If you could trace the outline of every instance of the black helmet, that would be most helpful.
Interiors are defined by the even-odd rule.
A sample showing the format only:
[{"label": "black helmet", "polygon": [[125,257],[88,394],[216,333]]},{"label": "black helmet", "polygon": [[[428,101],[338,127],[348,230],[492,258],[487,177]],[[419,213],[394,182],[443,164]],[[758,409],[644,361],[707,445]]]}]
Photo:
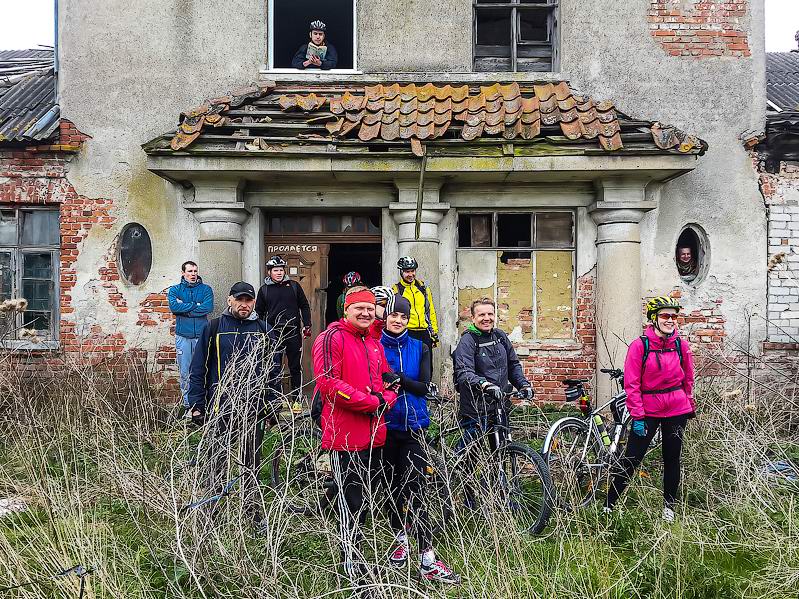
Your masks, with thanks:
[{"label": "black helmet", "polygon": [[288,264],[281,256],[275,255],[270,258],[266,263],[267,270],[271,270],[273,268],[277,267],[281,267],[285,268]]},{"label": "black helmet", "polygon": [[310,31],[317,31],[326,32],[326,27],[325,23],[320,20],[315,20],[310,23]]},{"label": "black helmet", "polygon": [[409,256],[403,256],[398,260],[397,265],[398,269],[402,271],[409,270],[414,270],[418,269],[418,262],[413,258]]}]

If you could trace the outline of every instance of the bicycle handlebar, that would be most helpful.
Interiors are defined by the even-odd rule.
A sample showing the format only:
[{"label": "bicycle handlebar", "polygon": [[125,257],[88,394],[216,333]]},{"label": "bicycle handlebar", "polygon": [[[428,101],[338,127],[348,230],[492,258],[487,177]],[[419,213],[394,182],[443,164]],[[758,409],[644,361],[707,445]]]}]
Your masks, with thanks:
[{"label": "bicycle handlebar", "polygon": [[622,369],[614,369],[602,368],[599,372],[609,375],[611,379],[619,379],[623,378],[623,374],[624,374]]}]

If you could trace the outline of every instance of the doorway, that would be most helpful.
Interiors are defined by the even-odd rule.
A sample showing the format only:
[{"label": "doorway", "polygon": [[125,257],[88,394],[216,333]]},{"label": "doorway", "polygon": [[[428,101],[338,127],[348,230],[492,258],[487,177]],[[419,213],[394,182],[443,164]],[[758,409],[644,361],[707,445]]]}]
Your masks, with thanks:
[{"label": "doorway", "polygon": [[339,319],[336,308],[337,300],[344,288],[342,279],[349,271],[357,271],[360,275],[365,286],[372,287],[381,284],[382,270],[381,262],[382,254],[382,246],[377,243],[332,243],[328,254],[327,275],[328,273],[327,299],[325,313],[325,326]]}]

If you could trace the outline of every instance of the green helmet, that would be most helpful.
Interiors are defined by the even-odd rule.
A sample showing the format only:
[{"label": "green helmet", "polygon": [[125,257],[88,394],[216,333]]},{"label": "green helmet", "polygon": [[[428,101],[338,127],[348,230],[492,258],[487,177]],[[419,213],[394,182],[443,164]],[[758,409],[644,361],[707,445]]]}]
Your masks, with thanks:
[{"label": "green helmet", "polygon": [[660,310],[670,308],[675,309],[679,312],[682,307],[676,299],[668,296],[659,296],[647,301],[646,310],[647,319],[655,322],[657,314]]}]

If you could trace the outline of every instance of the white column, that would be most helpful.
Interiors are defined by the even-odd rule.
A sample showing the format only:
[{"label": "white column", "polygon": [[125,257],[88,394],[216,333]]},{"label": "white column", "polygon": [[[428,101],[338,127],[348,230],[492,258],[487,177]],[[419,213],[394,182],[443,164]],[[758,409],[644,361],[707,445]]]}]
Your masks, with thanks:
[{"label": "white column", "polygon": [[[597,368],[623,367],[628,343],[641,334],[642,316],[641,264],[640,249],[640,221],[646,212],[656,207],[656,203],[645,199],[645,190],[648,180],[636,179],[606,179],[597,183],[597,200],[588,210],[597,226],[597,277],[595,291]],[[609,378],[597,372],[597,389],[596,396],[599,402],[610,398],[612,390]]]},{"label": "white column", "polygon": [[195,190],[194,202],[185,202],[184,207],[193,213],[200,224],[199,247],[199,268],[204,281],[214,289],[214,313],[219,314],[227,305],[227,295],[232,284],[243,279],[242,254],[244,235],[244,225],[251,216],[240,199],[241,182],[237,180],[220,180],[208,181],[203,180],[194,182]]}]

